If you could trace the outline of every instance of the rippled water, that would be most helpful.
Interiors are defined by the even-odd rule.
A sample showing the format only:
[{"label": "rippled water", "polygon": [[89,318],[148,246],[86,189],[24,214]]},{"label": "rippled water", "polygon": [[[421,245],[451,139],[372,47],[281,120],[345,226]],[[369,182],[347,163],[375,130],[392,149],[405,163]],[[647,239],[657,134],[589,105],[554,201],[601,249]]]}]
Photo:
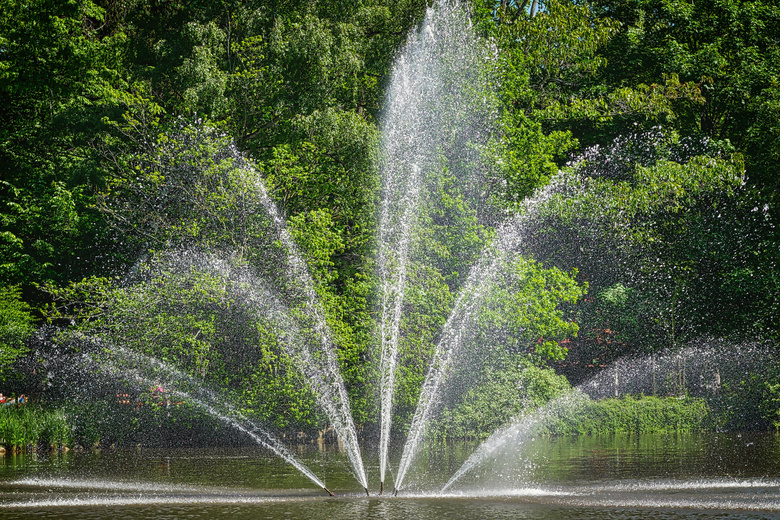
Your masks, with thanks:
[{"label": "rippled water", "polygon": [[[313,447],[300,448],[299,454],[338,496],[331,499],[285,463],[256,449],[151,450],[147,449],[0,457],[0,519],[56,518],[61,519],[298,519],[366,518],[389,519],[666,519],[757,519],[780,518],[780,436],[765,434],[697,435],[578,437],[539,439],[502,455],[466,477],[443,495],[437,491],[476,446],[461,442],[426,453],[410,475],[410,485],[417,489],[397,496],[367,497],[349,472],[345,456],[332,450],[320,451]],[[378,464],[368,464],[370,482],[378,483]]]}]

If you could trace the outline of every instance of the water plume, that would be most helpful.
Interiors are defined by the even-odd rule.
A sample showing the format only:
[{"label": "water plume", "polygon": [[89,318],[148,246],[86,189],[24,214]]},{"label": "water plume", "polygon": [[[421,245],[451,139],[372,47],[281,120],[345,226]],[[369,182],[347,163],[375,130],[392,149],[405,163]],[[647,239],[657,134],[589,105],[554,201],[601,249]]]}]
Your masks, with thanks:
[{"label": "water plume", "polygon": [[[305,259],[294,240],[282,214],[272,199],[259,169],[241,153],[230,139],[208,124],[182,124],[169,138],[140,153],[131,161],[139,172],[145,172],[151,180],[132,185],[125,200],[116,203],[114,214],[121,215],[125,221],[140,221],[132,230],[141,229],[158,253],[147,253],[164,258],[189,257],[184,263],[193,266],[199,261],[213,264],[208,268],[226,277],[243,275],[247,292],[262,300],[258,313],[268,312],[277,323],[285,351],[305,377],[347,453],[354,475],[365,489],[367,482],[348,396],[340,369],[332,334]],[[242,268],[218,266],[215,257],[231,258]],[[206,260],[193,260],[200,253]]]},{"label": "water plume", "polygon": [[471,270],[466,281],[457,298],[453,309],[443,329],[435,349],[434,357],[426,376],[401,459],[395,481],[396,490],[400,488],[425,436],[428,425],[435,417],[440,406],[448,375],[473,336],[476,317],[496,278],[511,256],[520,250],[539,213],[548,201],[568,189],[570,180],[566,177],[560,177],[541,190],[533,197],[526,200],[523,208],[517,215],[500,226],[496,234],[496,238]]},{"label": "water plume", "polygon": [[443,487],[441,492],[445,492],[459,479],[477,467],[510,451],[522,452],[536,436],[545,433],[548,426],[562,417],[569,416],[582,409],[592,400],[633,395],[695,396],[705,398],[716,404],[723,386],[733,385],[771,370],[765,360],[774,358],[770,346],[757,342],[729,342],[723,339],[716,340],[704,338],[679,351],[665,352],[640,357],[622,358],[573,390],[549,402],[545,405],[522,414],[494,432],[474,451]]},{"label": "water plume", "polygon": [[[312,304],[315,323],[312,331],[311,323],[301,322],[307,315],[293,312],[280,297],[275,288],[254,273],[252,268],[247,264],[198,251],[189,250],[163,254],[150,268],[160,274],[174,273],[202,273],[213,277],[226,286],[229,297],[237,301],[253,315],[256,320],[270,323],[273,327],[280,346],[294,363],[315,395],[318,405],[325,413],[343,444],[354,473],[359,482],[366,488],[367,482],[346,392],[325,321],[319,306]],[[293,275],[303,277],[306,269],[286,229],[282,228],[280,232],[288,251],[290,268]],[[280,218],[271,204],[268,211],[275,219]],[[316,294],[307,294],[308,302],[316,302]],[[310,279],[303,287],[312,288]]]},{"label": "water plume", "polygon": [[283,459],[332,496],[332,492],[326,486],[312,471],[294,456],[287,447],[263,427],[255,423],[236,410],[229,402],[204,386],[203,382],[158,359],[115,345],[105,344],[97,338],[83,336],[78,338],[80,343],[89,343],[92,351],[97,347],[97,353],[90,354],[86,353],[79,358],[79,370],[88,369],[92,372],[102,374],[114,382],[122,382],[149,387],[161,386],[166,389],[167,399],[173,397],[194,405],[230,427],[244,434],[258,444]]},{"label": "water plume", "polygon": [[377,261],[380,284],[381,317],[379,325],[380,347],[379,361],[380,403],[380,486],[384,486],[392,420],[392,411],[401,334],[400,330],[409,269],[419,236],[419,227],[434,187],[434,172],[450,167],[457,170],[463,186],[472,192],[472,203],[476,203],[481,189],[481,153],[490,136],[494,111],[490,99],[486,65],[493,57],[494,50],[475,36],[466,8],[456,2],[444,1],[429,9],[420,27],[410,33],[406,44],[396,59],[386,97],[386,107],[382,115],[382,199],[379,213],[378,250]]}]

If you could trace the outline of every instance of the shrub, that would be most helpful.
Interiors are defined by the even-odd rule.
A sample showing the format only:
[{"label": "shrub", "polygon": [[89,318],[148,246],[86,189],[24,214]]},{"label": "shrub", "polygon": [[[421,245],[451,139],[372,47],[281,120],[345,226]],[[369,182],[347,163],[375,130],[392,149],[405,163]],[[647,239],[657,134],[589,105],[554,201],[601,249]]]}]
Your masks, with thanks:
[{"label": "shrub", "polygon": [[73,438],[72,431],[64,411],[59,409],[46,409],[27,405],[22,407],[8,406],[0,406],[0,444],[6,448],[16,451],[31,449],[41,445],[59,448],[71,446]]},{"label": "shrub", "polygon": [[576,408],[564,408],[544,425],[541,433],[556,435],[585,434],[637,433],[665,433],[704,430],[711,428],[712,418],[709,408],[703,399],[687,397],[681,398],[674,397],[630,396],[620,398],[612,398],[595,401],[589,399],[581,400]]}]

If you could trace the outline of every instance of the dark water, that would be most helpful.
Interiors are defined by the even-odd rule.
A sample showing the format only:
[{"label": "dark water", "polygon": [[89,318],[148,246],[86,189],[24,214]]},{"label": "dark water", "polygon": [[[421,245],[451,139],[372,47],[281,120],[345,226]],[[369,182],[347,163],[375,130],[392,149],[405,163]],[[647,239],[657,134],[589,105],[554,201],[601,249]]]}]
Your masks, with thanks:
[{"label": "dark water", "polygon": [[[147,449],[0,457],[0,519],[265,519],[420,519],[443,520],[474,519],[780,519],[780,437],[768,434],[575,437],[536,439],[521,448],[486,462],[457,482],[443,495],[438,491],[476,446],[460,443],[428,451],[410,476],[410,487],[397,496],[367,497],[349,471],[345,456],[333,450],[320,451],[313,447],[301,448],[299,455],[338,497],[331,498],[283,462],[255,449],[157,450]],[[371,483],[378,488],[378,471],[370,450],[364,450]]]}]

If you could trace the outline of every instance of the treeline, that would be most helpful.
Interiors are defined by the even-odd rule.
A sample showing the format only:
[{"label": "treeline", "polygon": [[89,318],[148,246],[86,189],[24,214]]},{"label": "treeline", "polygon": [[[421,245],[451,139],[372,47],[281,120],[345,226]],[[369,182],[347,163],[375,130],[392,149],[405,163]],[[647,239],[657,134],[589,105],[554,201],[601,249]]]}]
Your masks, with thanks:
[{"label": "treeline", "polygon": [[[339,355],[358,425],[375,421],[376,275],[374,261],[380,181],[379,124],[394,56],[429,6],[417,0],[191,2],[144,0],[51,2],[6,0],[0,19],[0,378],[5,393],[27,393],[54,400],[68,395],[52,376],[74,367],[77,352],[122,348],[157,358],[206,381],[252,414],[280,428],[315,428],[323,424],[300,375],[280,344],[269,295],[247,296],[262,272],[270,295],[296,293],[283,278],[269,218],[260,208],[261,178],[308,263]],[[619,357],[680,348],[708,337],[776,340],[780,331],[778,213],[780,135],[780,7],[767,0],[545,2],[532,16],[527,2],[469,2],[475,30],[495,47],[496,138],[490,151],[489,202],[494,214],[514,214],[537,189],[548,187],[550,198],[533,222],[531,239],[489,304],[476,340],[514,370],[506,356],[554,366],[574,383]],[[415,312],[401,370],[399,400],[403,413],[410,414],[436,337],[462,282],[464,268],[491,239],[490,227],[453,202],[446,214],[472,227],[455,251],[445,246],[448,226],[433,218],[430,251],[464,261],[417,273],[429,288],[404,304]],[[780,375],[754,384],[764,404],[777,397]],[[269,314],[255,315],[260,299]],[[295,298],[281,302],[295,310]]]}]

